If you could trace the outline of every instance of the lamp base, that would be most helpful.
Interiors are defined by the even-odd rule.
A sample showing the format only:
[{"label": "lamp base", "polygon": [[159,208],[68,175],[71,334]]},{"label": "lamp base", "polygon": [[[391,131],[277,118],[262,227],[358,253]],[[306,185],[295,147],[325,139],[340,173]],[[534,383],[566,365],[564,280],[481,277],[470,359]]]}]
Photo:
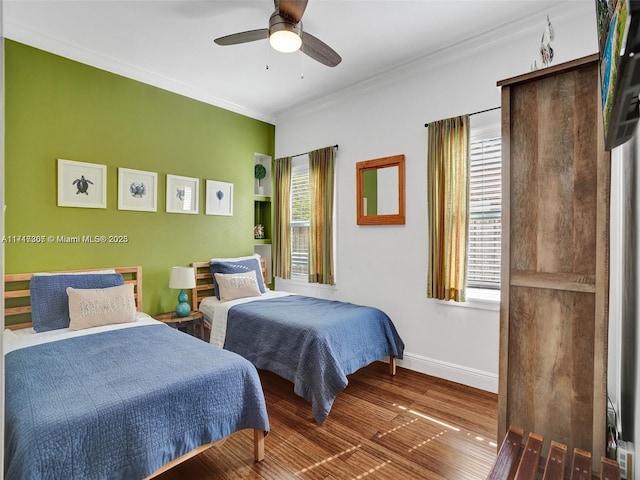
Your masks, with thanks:
[{"label": "lamp base", "polygon": [[187,301],[187,295],[185,291],[181,290],[178,296],[178,304],[175,310],[177,317],[185,317],[189,315],[191,311],[191,307]]}]

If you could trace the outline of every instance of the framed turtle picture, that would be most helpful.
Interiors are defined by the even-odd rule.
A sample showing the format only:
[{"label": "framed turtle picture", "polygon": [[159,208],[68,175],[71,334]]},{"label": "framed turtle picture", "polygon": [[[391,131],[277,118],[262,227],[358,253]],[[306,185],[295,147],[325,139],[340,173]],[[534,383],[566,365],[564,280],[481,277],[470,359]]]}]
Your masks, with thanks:
[{"label": "framed turtle picture", "polygon": [[127,210],[157,212],[157,173],[125,168],[118,168],[118,210]]},{"label": "framed turtle picture", "polygon": [[214,215],[233,216],[233,184],[225,182],[210,180],[206,180],[206,204],[205,215]]},{"label": "framed turtle picture", "polygon": [[199,179],[190,177],[167,174],[166,179],[166,211],[170,213],[199,214]]},{"label": "framed turtle picture", "polygon": [[100,208],[106,208],[106,185],[107,181],[106,166],[97,164],[62,159],[58,159],[58,198],[57,205],[65,207]]}]

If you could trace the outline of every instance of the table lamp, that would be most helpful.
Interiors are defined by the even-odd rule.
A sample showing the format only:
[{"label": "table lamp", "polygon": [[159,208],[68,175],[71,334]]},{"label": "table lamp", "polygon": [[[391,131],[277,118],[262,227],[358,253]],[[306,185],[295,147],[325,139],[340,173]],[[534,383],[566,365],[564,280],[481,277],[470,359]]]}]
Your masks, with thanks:
[{"label": "table lamp", "polygon": [[169,288],[180,289],[178,296],[178,303],[175,310],[177,317],[184,317],[190,314],[191,308],[188,302],[188,297],[185,290],[195,288],[196,284],[194,271],[193,267],[172,267],[170,279]]}]

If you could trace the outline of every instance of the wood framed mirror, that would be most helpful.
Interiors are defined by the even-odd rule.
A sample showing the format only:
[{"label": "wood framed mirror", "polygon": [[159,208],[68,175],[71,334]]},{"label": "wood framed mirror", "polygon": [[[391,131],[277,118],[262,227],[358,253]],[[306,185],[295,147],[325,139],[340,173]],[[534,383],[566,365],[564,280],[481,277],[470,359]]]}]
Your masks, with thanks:
[{"label": "wood framed mirror", "polygon": [[356,201],[357,225],[374,225],[405,224],[405,155],[396,155],[356,163],[357,196]]}]

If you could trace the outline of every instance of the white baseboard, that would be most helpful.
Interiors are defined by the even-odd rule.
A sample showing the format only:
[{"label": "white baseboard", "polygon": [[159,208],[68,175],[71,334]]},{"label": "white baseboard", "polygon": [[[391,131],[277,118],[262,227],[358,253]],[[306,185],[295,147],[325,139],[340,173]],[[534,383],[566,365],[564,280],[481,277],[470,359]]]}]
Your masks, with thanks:
[{"label": "white baseboard", "polygon": [[479,370],[426,357],[405,352],[403,360],[397,360],[398,366],[429,375],[469,386],[494,393],[498,393],[498,375],[484,371]]}]

